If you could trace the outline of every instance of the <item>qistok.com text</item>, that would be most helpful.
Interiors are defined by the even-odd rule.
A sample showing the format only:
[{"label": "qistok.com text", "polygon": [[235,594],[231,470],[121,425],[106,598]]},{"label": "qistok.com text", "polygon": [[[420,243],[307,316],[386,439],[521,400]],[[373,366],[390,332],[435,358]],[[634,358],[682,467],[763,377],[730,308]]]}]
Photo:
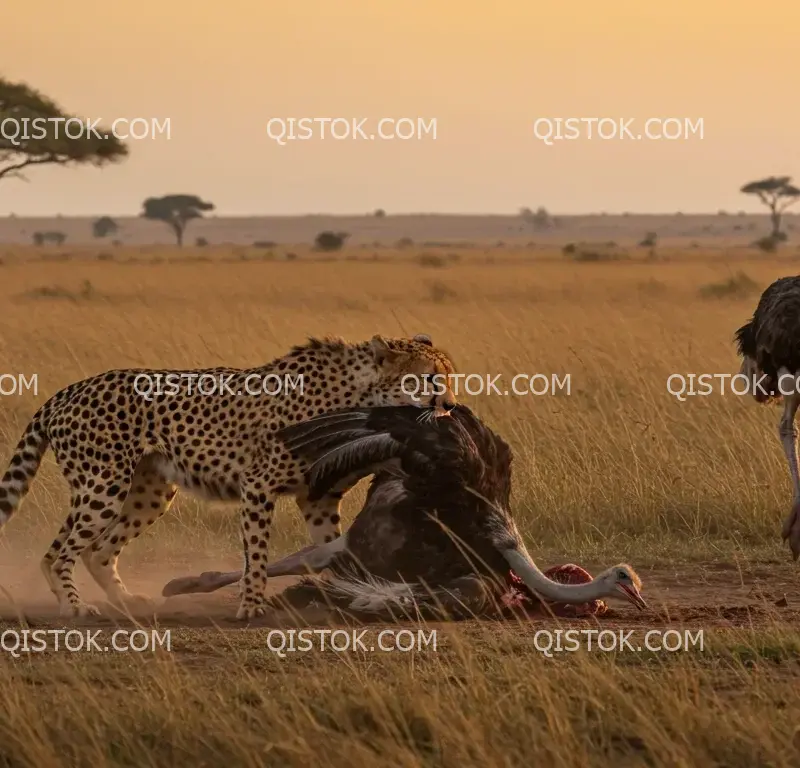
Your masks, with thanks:
[{"label": "qistok.com text", "polygon": [[0,650],[14,658],[20,658],[25,654],[49,652],[92,653],[138,653],[164,651],[171,652],[171,630],[102,630],[65,629],[8,629],[0,632]]},{"label": "qistok.com text", "polygon": [[505,396],[554,395],[560,393],[571,395],[571,377],[568,373],[561,377],[557,374],[516,374],[508,384],[503,384],[503,375],[454,373],[454,374],[435,374],[422,377],[410,374],[403,377],[401,384],[404,393],[417,401],[445,394],[448,386],[455,396],[465,393],[469,395],[479,395],[483,394]]},{"label": "qistok.com text", "polygon": [[272,630],[266,635],[266,648],[281,658],[285,658],[291,654],[310,652],[383,652],[406,653],[414,651],[437,651],[438,636],[436,630],[404,630],[388,629],[383,630],[363,629],[290,629],[286,630]]},{"label": "qistok.com text", "polygon": [[144,373],[137,375],[134,381],[134,391],[144,399],[150,401],[161,396],[192,395],[197,394],[203,396],[217,395],[240,396],[244,395],[257,396],[265,395],[274,396],[298,391],[302,395],[304,391],[304,374],[247,374],[217,374],[193,372],[170,372],[168,373]]},{"label": "qistok.com text", "polygon": [[668,393],[681,402],[692,396],[708,396],[713,394],[742,396],[759,394],[765,397],[776,396],[787,396],[800,393],[800,378],[790,374],[783,374],[777,377],[777,387],[771,386],[774,379],[764,374],[754,375],[722,373],[680,374],[676,373],[669,376],[666,383]]}]

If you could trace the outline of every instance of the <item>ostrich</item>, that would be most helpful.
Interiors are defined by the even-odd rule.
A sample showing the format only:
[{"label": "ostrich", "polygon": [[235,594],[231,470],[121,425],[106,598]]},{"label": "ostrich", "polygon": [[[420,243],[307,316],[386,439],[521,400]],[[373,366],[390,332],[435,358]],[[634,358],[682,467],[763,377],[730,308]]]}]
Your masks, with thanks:
[{"label": "ostrich", "polygon": [[800,557],[800,471],[797,453],[797,433],[795,427],[795,415],[800,403],[800,289],[800,276],[779,278],[763,292],[751,320],[737,330],[735,337],[738,353],[742,358],[740,373],[747,377],[751,393],[759,404],[783,399],[783,410],[778,429],[780,439],[788,465],[793,488],[793,504],[782,530],[782,539],[789,542],[794,561]]},{"label": "ostrich", "polygon": [[[283,438],[289,449],[314,461],[308,473],[310,499],[342,484],[375,474],[364,507],[344,536],[326,544],[307,547],[269,566],[269,576],[305,574],[331,569],[325,578],[306,578],[277,597],[281,606],[303,607],[321,599],[334,607],[374,615],[393,615],[393,611],[443,612],[451,616],[478,615],[490,605],[512,607],[536,606],[542,599],[558,604],[584,605],[588,612],[603,612],[602,596],[623,598],[642,610],[647,606],[640,593],[641,581],[630,566],[621,563],[593,579],[576,565],[554,569],[555,581],[539,570],[524,547],[509,510],[512,458],[509,446],[461,404],[448,414],[437,418],[432,410],[406,406],[384,406],[331,413],[285,428]],[[209,592],[239,580],[243,574],[211,572],[170,582],[161,593],[166,596],[191,592]]]}]

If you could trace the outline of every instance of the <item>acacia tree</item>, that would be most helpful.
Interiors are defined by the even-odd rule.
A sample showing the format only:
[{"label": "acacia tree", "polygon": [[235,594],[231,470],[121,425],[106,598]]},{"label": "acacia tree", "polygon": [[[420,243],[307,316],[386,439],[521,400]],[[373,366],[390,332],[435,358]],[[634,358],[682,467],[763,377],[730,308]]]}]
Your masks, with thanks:
[{"label": "acacia tree", "polygon": [[155,198],[149,198],[144,201],[143,206],[142,217],[151,220],[164,222],[174,231],[178,245],[182,247],[184,231],[189,221],[203,217],[203,212],[214,210],[213,204],[193,195],[176,194]]},{"label": "acacia tree", "polygon": [[125,158],[128,153],[127,146],[105,129],[64,112],[55,102],[24,83],[13,83],[0,76],[0,179],[7,177],[25,178],[22,173],[23,169],[39,165],[86,165],[100,166]]},{"label": "acacia tree", "polygon": [[104,238],[110,235],[115,234],[118,230],[118,226],[112,218],[107,216],[103,216],[93,222],[92,228],[94,237],[99,238]]},{"label": "acacia tree", "polygon": [[791,184],[791,176],[784,177],[770,177],[749,183],[743,186],[740,191],[747,194],[755,194],[770,210],[770,215],[772,230],[769,236],[773,241],[785,240],[785,236],[781,229],[781,221],[783,212],[791,205],[800,199],[800,189]]}]

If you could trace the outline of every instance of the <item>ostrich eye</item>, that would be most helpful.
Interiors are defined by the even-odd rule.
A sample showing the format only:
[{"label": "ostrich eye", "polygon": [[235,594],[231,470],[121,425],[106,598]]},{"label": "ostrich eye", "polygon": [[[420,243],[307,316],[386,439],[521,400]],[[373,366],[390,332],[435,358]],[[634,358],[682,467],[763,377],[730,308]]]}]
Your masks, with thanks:
[{"label": "ostrich eye", "polygon": [[623,571],[619,571],[617,575],[619,580],[624,580],[627,578],[627,574]]}]

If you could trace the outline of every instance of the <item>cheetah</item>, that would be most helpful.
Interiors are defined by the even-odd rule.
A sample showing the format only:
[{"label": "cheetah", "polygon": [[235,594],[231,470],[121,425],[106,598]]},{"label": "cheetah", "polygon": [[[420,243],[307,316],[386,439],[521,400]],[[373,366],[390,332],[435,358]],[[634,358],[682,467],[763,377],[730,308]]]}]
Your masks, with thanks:
[{"label": "cheetah", "polygon": [[[340,537],[339,501],[354,483],[343,482],[322,498],[309,499],[304,461],[286,449],[276,435],[286,425],[330,412],[359,406],[398,405],[436,406],[439,413],[449,412],[457,404],[450,386],[427,387],[431,380],[447,381],[455,369],[447,354],[434,347],[430,337],[422,334],[407,340],[376,335],[369,341],[349,343],[337,338],[312,339],[262,367],[247,369],[219,368],[185,371],[134,369],[108,371],[67,386],[48,400],[34,415],[17,446],[0,484],[0,526],[9,520],[28,489],[49,446],[71,490],[71,510],[40,565],[63,615],[81,617],[100,613],[81,599],[72,575],[79,557],[112,603],[126,605],[139,599],[127,591],[116,569],[121,550],[165,513],[179,488],[210,500],[239,502],[244,565],[237,619],[247,620],[264,613],[269,537],[276,498],[293,494],[316,545]],[[275,384],[258,389],[257,382],[278,376],[293,376],[295,385],[274,394]],[[199,383],[196,391],[188,386],[154,387],[168,376]],[[227,383],[211,394],[200,393],[200,377]]]}]

